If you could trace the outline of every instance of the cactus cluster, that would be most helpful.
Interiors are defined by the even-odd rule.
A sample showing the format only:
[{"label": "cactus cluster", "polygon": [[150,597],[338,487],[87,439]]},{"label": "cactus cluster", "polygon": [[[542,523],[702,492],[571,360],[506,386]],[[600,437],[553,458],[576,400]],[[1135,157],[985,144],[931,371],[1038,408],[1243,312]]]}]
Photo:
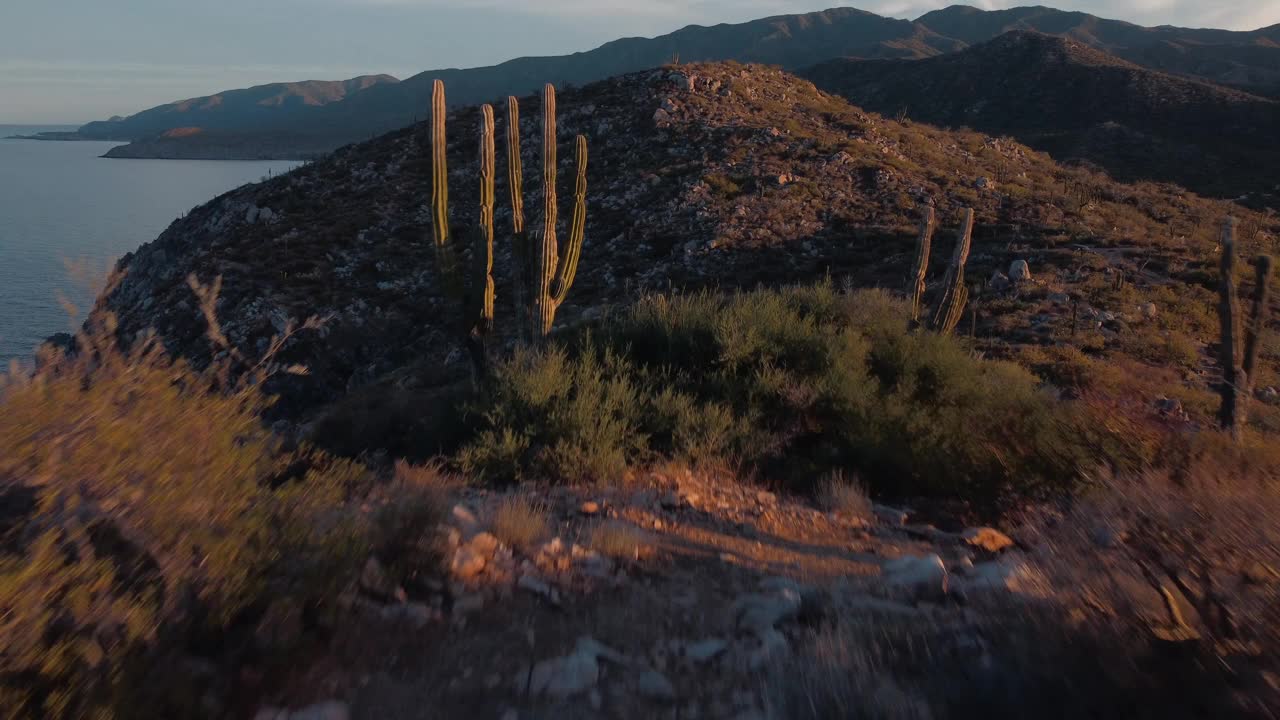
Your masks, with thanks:
[{"label": "cactus cluster", "polygon": [[1235,269],[1236,219],[1229,216],[1224,223],[1221,242],[1219,319],[1221,331],[1219,349],[1223,378],[1221,389],[1220,424],[1239,441],[1247,415],[1247,405],[1251,394],[1262,334],[1269,314],[1269,284],[1273,262],[1269,255],[1260,255],[1254,260],[1256,289],[1248,322],[1242,322],[1236,288]]},{"label": "cactus cluster", "polygon": [[[944,278],[939,298],[929,325],[930,329],[941,334],[951,334],[962,318],[969,296],[969,290],[965,284],[964,273],[970,251],[974,221],[973,209],[966,209],[954,252]],[[910,325],[914,329],[921,324],[920,317],[924,309],[925,279],[935,226],[934,210],[929,206],[925,211],[917,241],[915,261],[908,282],[907,291],[911,299]]]},{"label": "cactus cluster", "polygon": [[[522,316],[521,333],[526,339],[538,341],[548,336],[553,325],[556,311],[564,301],[574,281],[585,235],[587,142],[580,134],[576,142],[576,175],[574,212],[567,242],[562,256],[556,233],[558,203],[556,190],[557,168],[556,102],[554,86],[547,84],[543,96],[543,174],[544,208],[541,228],[530,238],[525,226],[518,101],[508,97],[507,132],[508,181],[513,225],[514,286],[517,305]],[[496,155],[494,110],[489,104],[481,107],[479,162],[480,168],[480,213],[473,231],[470,280],[466,282],[451,235],[449,219],[445,88],[442,80],[434,81],[431,124],[432,161],[432,229],[437,261],[447,292],[459,299],[464,311],[463,331],[477,371],[482,375],[487,367],[485,341],[493,329],[495,308],[494,256]]]}]

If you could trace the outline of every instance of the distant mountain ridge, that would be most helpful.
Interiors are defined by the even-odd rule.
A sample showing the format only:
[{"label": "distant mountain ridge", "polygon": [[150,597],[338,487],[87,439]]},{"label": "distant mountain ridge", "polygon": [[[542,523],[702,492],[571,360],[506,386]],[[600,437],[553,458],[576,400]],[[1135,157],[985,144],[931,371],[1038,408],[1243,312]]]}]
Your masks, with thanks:
[{"label": "distant mountain ridge", "polygon": [[[1081,13],[1034,6],[993,12],[957,5],[910,21],[888,18],[852,8],[771,17],[744,23],[689,27],[655,38],[627,38],[609,42],[593,50],[562,56],[518,58],[490,67],[430,70],[398,82],[387,76],[370,76],[340,83],[291,83],[239,90],[154,108],[117,122],[88,124],[81,132],[92,137],[151,141],[168,130],[193,126],[208,131],[164,144],[164,157],[304,157],[407,125],[427,112],[432,79],[440,78],[450,85],[450,103],[463,106],[532,92],[545,83],[579,85],[668,63],[732,60],[770,64],[794,71],[841,57],[864,59],[921,59],[957,52],[1012,30],[1030,30],[1064,36],[1144,66],[1264,93],[1280,94],[1280,25],[1250,32],[1143,27]],[[116,149],[112,156],[146,156],[155,142],[138,147]],[[216,149],[208,142],[218,137]]]},{"label": "distant mountain ridge", "polygon": [[1170,180],[1204,194],[1233,197],[1273,189],[1278,179],[1273,169],[1280,157],[1272,137],[1280,124],[1280,102],[1211,83],[1150,70],[1068,38],[1027,31],[1014,31],[961,52],[917,61],[841,59],[822,64],[801,73],[821,88],[857,102],[867,109],[944,126],[969,127],[989,134],[1009,135],[1060,160],[1088,160],[1124,180]]},{"label": "distant mountain ridge", "polygon": [[389,75],[366,75],[343,81],[309,81],[267,84],[244,89],[226,91],[208,96],[192,98],[155,107],[128,117],[88,123],[79,129],[79,134],[92,139],[115,140],[135,140],[145,138],[183,127],[197,127],[209,130],[241,130],[249,127],[286,126],[295,121],[308,110],[339,102],[353,95],[378,85],[395,85],[398,79]]}]

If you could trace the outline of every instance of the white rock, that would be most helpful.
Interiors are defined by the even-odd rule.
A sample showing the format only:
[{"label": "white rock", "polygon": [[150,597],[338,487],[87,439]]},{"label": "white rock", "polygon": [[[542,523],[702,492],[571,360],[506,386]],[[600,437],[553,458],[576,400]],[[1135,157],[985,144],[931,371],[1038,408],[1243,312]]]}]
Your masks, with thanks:
[{"label": "white rock", "polygon": [[714,659],[726,651],[728,647],[728,643],[725,640],[717,638],[710,638],[690,645],[685,648],[685,657],[695,663],[704,663]]},{"label": "white rock", "polygon": [[675,700],[676,696],[675,688],[669,679],[654,669],[647,669],[640,674],[637,684],[637,688],[642,695],[656,700],[671,701]]},{"label": "white rock", "polygon": [[350,712],[346,703],[338,701],[326,701],[289,713],[289,720],[350,720]]},{"label": "white rock", "polygon": [[1023,282],[1030,281],[1032,278],[1028,263],[1024,260],[1018,259],[1011,264],[1008,276],[1011,281],[1016,282]]},{"label": "white rock", "polygon": [[594,656],[574,652],[567,656],[540,661],[533,669],[530,684],[530,692],[535,695],[546,695],[554,698],[563,699],[585,692],[595,686],[599,678],[599,664]]},{"label": "white rock", "polygon": [[480,524],[474,513],[463,505],[459,504],[454,506],[451,512],[452,519],[454,523],[464,535],[468,537],[474,533]]},{"label": "white rock", "polygon": [[1032,598],[1044,599],[1053,596],[1052,588],[1046,576],[1022,558],[1006,558],[995,562],[978,563],[962,582],[961,587],[967,591],[1000,590]]},{"label": "white rock", "polygon": [[877,520],[885,525],[898,526],[905,524],[908,518],[908,512],[904,510],[883,505],[877,504],[872,504],[872,510],[874,515]]},{"label": "white rock", "polygon": [[944,562],[936,553],[924,557],[906,556],[888,562],[882,567],[885,580],[892,586],[905,590],[915,599],[940,599],[946,595],[948,584],[948,577]]},{"label": "white rock", "polygon": [[750,631],[759,634],[771,629],[781,622],[793,619],[798,615],[802,605],[801,593],[792,588],[784,588],[775,592],[766,594],[749,594],[741,596],[732,604],[731,613],[735,620],[735,625],[738,629]]},{"label": "white rock", "polygon": [[789,645],[785,636],[777,630],[772,628],[759,635],[759,645],[748,655],[748,668],[754,671],[760,670],[783,657],[789,652]]}]

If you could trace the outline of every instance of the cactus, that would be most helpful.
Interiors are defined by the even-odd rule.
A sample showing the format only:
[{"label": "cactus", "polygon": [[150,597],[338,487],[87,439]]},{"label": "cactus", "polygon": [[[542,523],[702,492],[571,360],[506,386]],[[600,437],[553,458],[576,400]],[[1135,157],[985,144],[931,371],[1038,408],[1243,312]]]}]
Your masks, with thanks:
[{"label": "cactus", "polygon": [[491,105],[481,107],[479,162],[480,168],[480,218],[473,232],[473,274],[468,287],[459,269],[458,256],[452,242],[449,221],[446,116],[447,112],[444,83],[436,79],[433,87],[431,133],[433,167],[432,226],[437,262],[446,292],[456,298],[463,309],[463,334],[472,357],[473,368],[478,378],[487,374],[487,355],[484,341],[493,328],[495,288],[492,275],[496,162],[494,135],[494,114]]},{"label": "cactus", "polygon": [[539,341],[550,333],[556,312],[567,296],[575,278],[585,232],[587,146],[586,137],[579,135],[576,140],[576,174],[574,211],[565,253],[561,258],[556,231],[558,200],[556,191],[557,165],[555,89],[548,83],[543,90],[543,181],[544,201],[543,224],[531,243],[526,242],[525,257],[518,261],[527,273],[528,336]]},{"label": "cactus", "polygon": [[926,207],[916,245],[916,256],[912,274],[908,281],[907,290],[911,297],[910,328],[919,327],[919,319],[921,314],[926,286],[925,281],[935,226],[935,215],[933,207]]},{"label": "cactus", "polygon": [[974,211],[966,208],[963,222],[952,259],[943,281],[942,292],[931,323],[932,330],[942,334],[951,334],[962,318],[964,308],[968,300],[969,292],[964,280],[964,271],[969,255],[974,224]]},{"label": "cactus", "polygon": [[1222,368],[1223,378],[1220,390],[1221,400],[1219,419],[1222,426],[1238,442],[1241,438],[1244,424],[1247,418],[1247,405],[1250,398],[1261,338],[1269,311],[1269,283],[1273,262],[1269,256],[1261,255],[1255,260],[1256,290],[1241,352],[1241,323],[1235,277],[1236,219],[1229,216],[1224,223],[1221,242],[1219,319],[1220,323],[1219,361]]}]

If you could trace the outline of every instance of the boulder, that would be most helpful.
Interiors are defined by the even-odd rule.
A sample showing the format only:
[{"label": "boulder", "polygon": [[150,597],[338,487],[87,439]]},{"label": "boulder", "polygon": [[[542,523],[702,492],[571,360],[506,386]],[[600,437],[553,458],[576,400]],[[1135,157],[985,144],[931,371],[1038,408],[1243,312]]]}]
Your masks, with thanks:
[{"label": "boulder", "polygon": [[459,579],[466,580],[474,578],[484,570],[486,563],[486,558],[470,545],[465,545],[458,548],[455,552],[451,566],[451,573]]},{"label": "boulder", "polygon": [[906,556],[885,563],[882,569],[884,579],[891,587],[901,590],[915,600],[937,600],[945,597],[948,589],[948,574],[942,558],[935,553],[924,557]]},{"label": "boulder", "polygon": [[1030,281],[1032,277],[1028,262],[1019,258],[1011,264],[1008,276],[1011,281],[1017,283]]},{"label": "boulder", "polygon": [[1006,535],[991,527],[974,527],[962,531],[960,536],[965,543],[973,547],[981,549],[991,553],[996,553],[1014,545],[1014,541]]},{"label": "boulder", "polygon": [[760,634],[775,627],[779,623],[794,619],[799,615],[803,602],[800,592],[793,588],[781,588],[773,592],[743,595],[736,599],[729,612],[734,619],[734,624],[737,629]]},{"label": "boulder", "polygon": [[673,701],[677,698],[674,686],[668,678],[654,669],[646,669],[640,675],[637,682],[637,688],[641,695],[655,700],[666,701]]}]

